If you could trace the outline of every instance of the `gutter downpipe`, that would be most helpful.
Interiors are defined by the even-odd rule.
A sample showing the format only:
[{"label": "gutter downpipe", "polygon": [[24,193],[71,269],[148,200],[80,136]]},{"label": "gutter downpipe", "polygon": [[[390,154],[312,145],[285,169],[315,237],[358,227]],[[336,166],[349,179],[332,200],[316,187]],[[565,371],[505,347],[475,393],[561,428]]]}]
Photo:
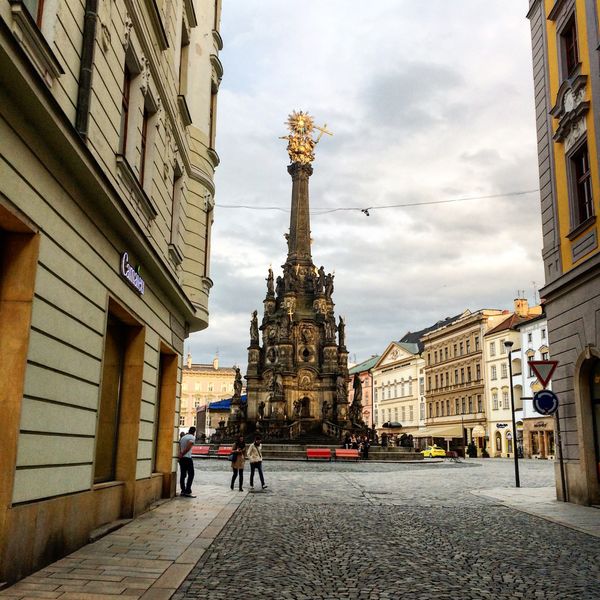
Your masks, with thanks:
[{"label": "gutter downpipe", "polygon": [[75,129],[82,139],[86,141],[87,137],[92,81],[92,73],[96,32],[98,0],[86,0],[82,44],[76,113],[75,124]]}]

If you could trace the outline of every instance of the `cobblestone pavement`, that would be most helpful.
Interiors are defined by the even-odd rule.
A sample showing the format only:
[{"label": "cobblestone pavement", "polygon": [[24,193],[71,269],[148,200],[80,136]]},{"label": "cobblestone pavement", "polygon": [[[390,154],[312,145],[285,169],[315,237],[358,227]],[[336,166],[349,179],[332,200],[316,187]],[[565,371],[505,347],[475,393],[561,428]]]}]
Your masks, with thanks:
[{"label": "cobblestone pavement", "polygon": [[[264,463],[269,492],[250,493],[176,593],[173,599],[367,599],[408,598],[422,600],[471,599],[600,599],[600,545],[596,538],[503,506],[488,498],[469,493],[474,489],[509,487],[514,484],[512,461],[488,460],[458,464],[414,465],[391,464],[275,462]],[[541,461],[522,461],[520,478],[524,488],[553,485],[553,464]],[[223,462],[208,461],[197,463],[197,481],[227,486],[230,471]]]}]

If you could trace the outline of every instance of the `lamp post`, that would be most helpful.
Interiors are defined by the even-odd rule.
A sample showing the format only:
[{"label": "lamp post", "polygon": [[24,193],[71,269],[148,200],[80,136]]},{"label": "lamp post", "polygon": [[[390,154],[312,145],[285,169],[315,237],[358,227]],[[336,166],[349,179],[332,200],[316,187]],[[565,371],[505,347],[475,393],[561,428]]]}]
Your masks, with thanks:
[{"label": "lamp post", "polygon": [[511,350],[513,345],[512,341],[508,340],[503,342],[508,354],[509,376],[510,399],[511,403],[512,429],[512,434],[513,438],[512,441],[514,461],[515,479],[515,487],[520,488],[519,467],[518,460],[517,437],[515,411],[514,398],[511,354]]}]

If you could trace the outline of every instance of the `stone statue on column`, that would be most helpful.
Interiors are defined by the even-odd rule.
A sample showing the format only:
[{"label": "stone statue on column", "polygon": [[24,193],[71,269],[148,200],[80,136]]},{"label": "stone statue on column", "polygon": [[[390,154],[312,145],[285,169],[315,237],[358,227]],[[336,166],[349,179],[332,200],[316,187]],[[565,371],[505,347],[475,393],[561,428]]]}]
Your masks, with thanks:
[{"label": "stone statue on column", "polygon": [[259,335],[258,324],[257,311],[255,310],[252,314],[250,329],[250,337],[251,345],[259,345]]}]

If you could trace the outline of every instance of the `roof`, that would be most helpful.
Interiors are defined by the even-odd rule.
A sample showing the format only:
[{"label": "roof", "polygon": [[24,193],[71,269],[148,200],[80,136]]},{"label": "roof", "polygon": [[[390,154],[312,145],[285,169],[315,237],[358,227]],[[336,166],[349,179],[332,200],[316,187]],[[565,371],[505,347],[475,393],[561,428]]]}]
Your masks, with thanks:
[{"label": "roof", "polygon": [[464,312],[452,317],[448,317],[439,321],[433,325],[415,332],[407,332],[399,341],[399,343],[405,343],[417,345],[419,353],[423,351],[424,345],[421,341],[421,338],[432,331],[451,324],[463,317],[465,313]]},{"label": "roof", "polygon": [[519,329],[520,327],[534,322],[540,320],[544,320],[548,317],[547,316],[544,311],[541,314],[532,316],[532,317],[527,319],[520,323],[515,326],[515,329]]},{"label": "roof", "polygon": [[397,345],[409,352],[413,354],[418,354],[420,351],[419,344],[417,343],[405,342],[399,341],[401,342],[397,342]]},{"label": "roof", "polygon": [[360,363],[349,369],[349,374],[361,373],[362,372],[367,371],[374,367],[380,357],[379,355],[375,355],[367,360]]},{"label": "roof", "polygon": [[533,320],[539,318],[540,315],[535,315],[532,317],[524,317],[518,316],[515,312],[499,324],[494,327],[485,333],[486,336],[491,335],[502,332],[502,331],[515,330],[521,325],[525,323]]},{"label": "roof", "polygon": [[182,370],[186,371],[209,372],[216,374],[235,374],[235,367],[219,367],[215,369],[212,363],[206,364],[199,363],[193,364],[189,368],[185,362]]}]

